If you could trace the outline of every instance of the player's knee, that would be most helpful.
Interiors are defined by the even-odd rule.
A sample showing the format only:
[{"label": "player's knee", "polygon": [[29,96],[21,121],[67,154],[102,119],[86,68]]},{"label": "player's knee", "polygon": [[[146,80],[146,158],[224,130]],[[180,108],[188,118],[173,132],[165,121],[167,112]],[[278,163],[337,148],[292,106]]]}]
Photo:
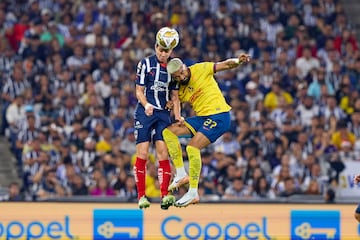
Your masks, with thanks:
[{"label": "player's knee", "polygon": [[169,127],[167,128],[166,128],[162,131],[162,135],[165,141],[170,140],[177,140],[178,138],[178,134]]},{"label": "player's knee", "polygon": [[136,156],[141,159],[145,159],[146,160],[148,156],[148,152],[147,149],[138,149],[136,153]]},{"label": "player's knee", "polygon": [[191,145],[187,145],[186,148],[186,152],[189,152],[187,153],[192,152],[197,152],[195,153],[200,152],[200,149],[196,147]]},{"label": "player's knee", "polygon": [[355,212],[354,216],[356,220],[360,223],[360,213]]}]

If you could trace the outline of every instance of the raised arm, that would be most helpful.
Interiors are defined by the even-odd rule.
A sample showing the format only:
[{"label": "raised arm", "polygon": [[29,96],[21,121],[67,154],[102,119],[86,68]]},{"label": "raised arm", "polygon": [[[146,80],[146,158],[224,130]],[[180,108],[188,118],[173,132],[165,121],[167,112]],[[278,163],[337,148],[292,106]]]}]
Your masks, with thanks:
[{"label": "raised arm", "polygon": [[237,57],[239,58],[232,58],[225,60],[221,62],[217,62],[215,66],[215,72],[217,72],[227,70],[238,67],[239,66],[246,63],[250,62],[250,55],[243,53],[242,53]]},{"label": "raised arm", "polygon": [[181,118],[181,106],[180,101],[178,95],[178,90],[172,90],[171,99],[171,100],[173,103],[173,111],[175,119],[176,120],[180,120]]}]

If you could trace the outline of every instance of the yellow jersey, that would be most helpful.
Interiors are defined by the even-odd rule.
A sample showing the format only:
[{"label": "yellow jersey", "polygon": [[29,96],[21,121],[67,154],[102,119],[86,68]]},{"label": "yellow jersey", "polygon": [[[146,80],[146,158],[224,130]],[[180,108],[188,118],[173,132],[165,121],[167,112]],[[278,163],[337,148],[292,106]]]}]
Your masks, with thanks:
[{"label": "yellow jersey", "polygon": [[95,148],[97,152],[108,153],[112,151],[112,145],[109,143],[103,140],[102,140],[97,143]]},{"label": "yellow jersey", "polygon": [[349,142],[353,148],[354,144],[355,146],[356,137],[353,133],[349,132],[345,135],[347,136],[342,136],[340,132],[338,131],[337,131],[332,134],[331,139],[332,143],[336,146],[338,150],[341,150],[343,148],[342,145],[343,142]]},{"label": "yellow jersey", "polygon": [[[274,92],[270,92],[267,94],[266,95],[264,99],[264,106],[270,110],[271,111],[272,111],[278,107],[280,103],[280,101],[285,101],[286,104],[291,104],[293,103],[293,99],[291,95],[288,93],[284,91],[281,94],[281,96],[277,96]],[[284,99],[281,99],[282,98]]]},{"label": "yellow jersey", "polygon": [[214,78],[214,63],[210,62],[205,62],[201,63],[195,64],[189,67],[191,73],[191,77],[187,85],[179,85],[179,98],[182,103],[187,102],[191,105],[197,116],[207,116],[230,111],[231,107],[227,103],[215,79]]}]

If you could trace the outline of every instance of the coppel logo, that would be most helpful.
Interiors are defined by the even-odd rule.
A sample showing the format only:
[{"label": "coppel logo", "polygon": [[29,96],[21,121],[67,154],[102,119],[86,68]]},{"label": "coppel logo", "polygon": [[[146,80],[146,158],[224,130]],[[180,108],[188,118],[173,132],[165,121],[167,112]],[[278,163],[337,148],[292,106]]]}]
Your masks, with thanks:
[{"label": "coppel logo", "polygon": [[246,224],[242,225],[236,222],[230,222],[226,224],[221,224],[217,222],[209,222],[202,225],[196,222],[188,222],[177,216],[169,216],[162,221],[161,228],[162,235],[167,239],[175,240],[182,239],[208,239],[215,240],[219,239],[224,240],[236,240],[241,239],[256,240],[261,239],[268,240],[273,239],[268,235],[267,228],[267,219],[268,218],[264,217],[260,220],[256,222],[250,222]]},{"label": "coppel logo", "polygon": [[31,240],[46,239],[46,240],[50,239],[54,239],[69,240],[76,239],[71,232],[70,227],[70,218],[67,216],[65,216],[63,221],[53,221],[48,223],[37,221],[33,221],[28,223],[24,223],[20,221],[13,221],[6,223],[0,222],[0,238],[8,240],[22,239]]},{"label": "coppel logo", "polygon": [[94,240],[143,240],[143,211],[134,209],[128,209],[124,210],[116,209],[95,209],[93,213],[93,232]]},{"label": "coppel logo", "polygon": [[339,240],[341,235],[340,232],[340,212],[335,210],[314,210],[316,211],[308,210],[292,210],[291,213],[291,240],[300,240],[315,239],[320,240],[324,239],[329,240]]}]

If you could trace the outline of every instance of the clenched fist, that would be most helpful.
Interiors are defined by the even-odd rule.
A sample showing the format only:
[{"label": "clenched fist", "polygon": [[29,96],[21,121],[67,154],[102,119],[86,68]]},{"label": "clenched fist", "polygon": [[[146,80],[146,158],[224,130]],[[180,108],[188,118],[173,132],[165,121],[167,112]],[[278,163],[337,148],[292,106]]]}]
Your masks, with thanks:
[{"label": "clenched fist", "polygon": [[250,55],[245,53],[241,53],[238,58],[239,59],[239,63],[242,64],[250,62]]}]

